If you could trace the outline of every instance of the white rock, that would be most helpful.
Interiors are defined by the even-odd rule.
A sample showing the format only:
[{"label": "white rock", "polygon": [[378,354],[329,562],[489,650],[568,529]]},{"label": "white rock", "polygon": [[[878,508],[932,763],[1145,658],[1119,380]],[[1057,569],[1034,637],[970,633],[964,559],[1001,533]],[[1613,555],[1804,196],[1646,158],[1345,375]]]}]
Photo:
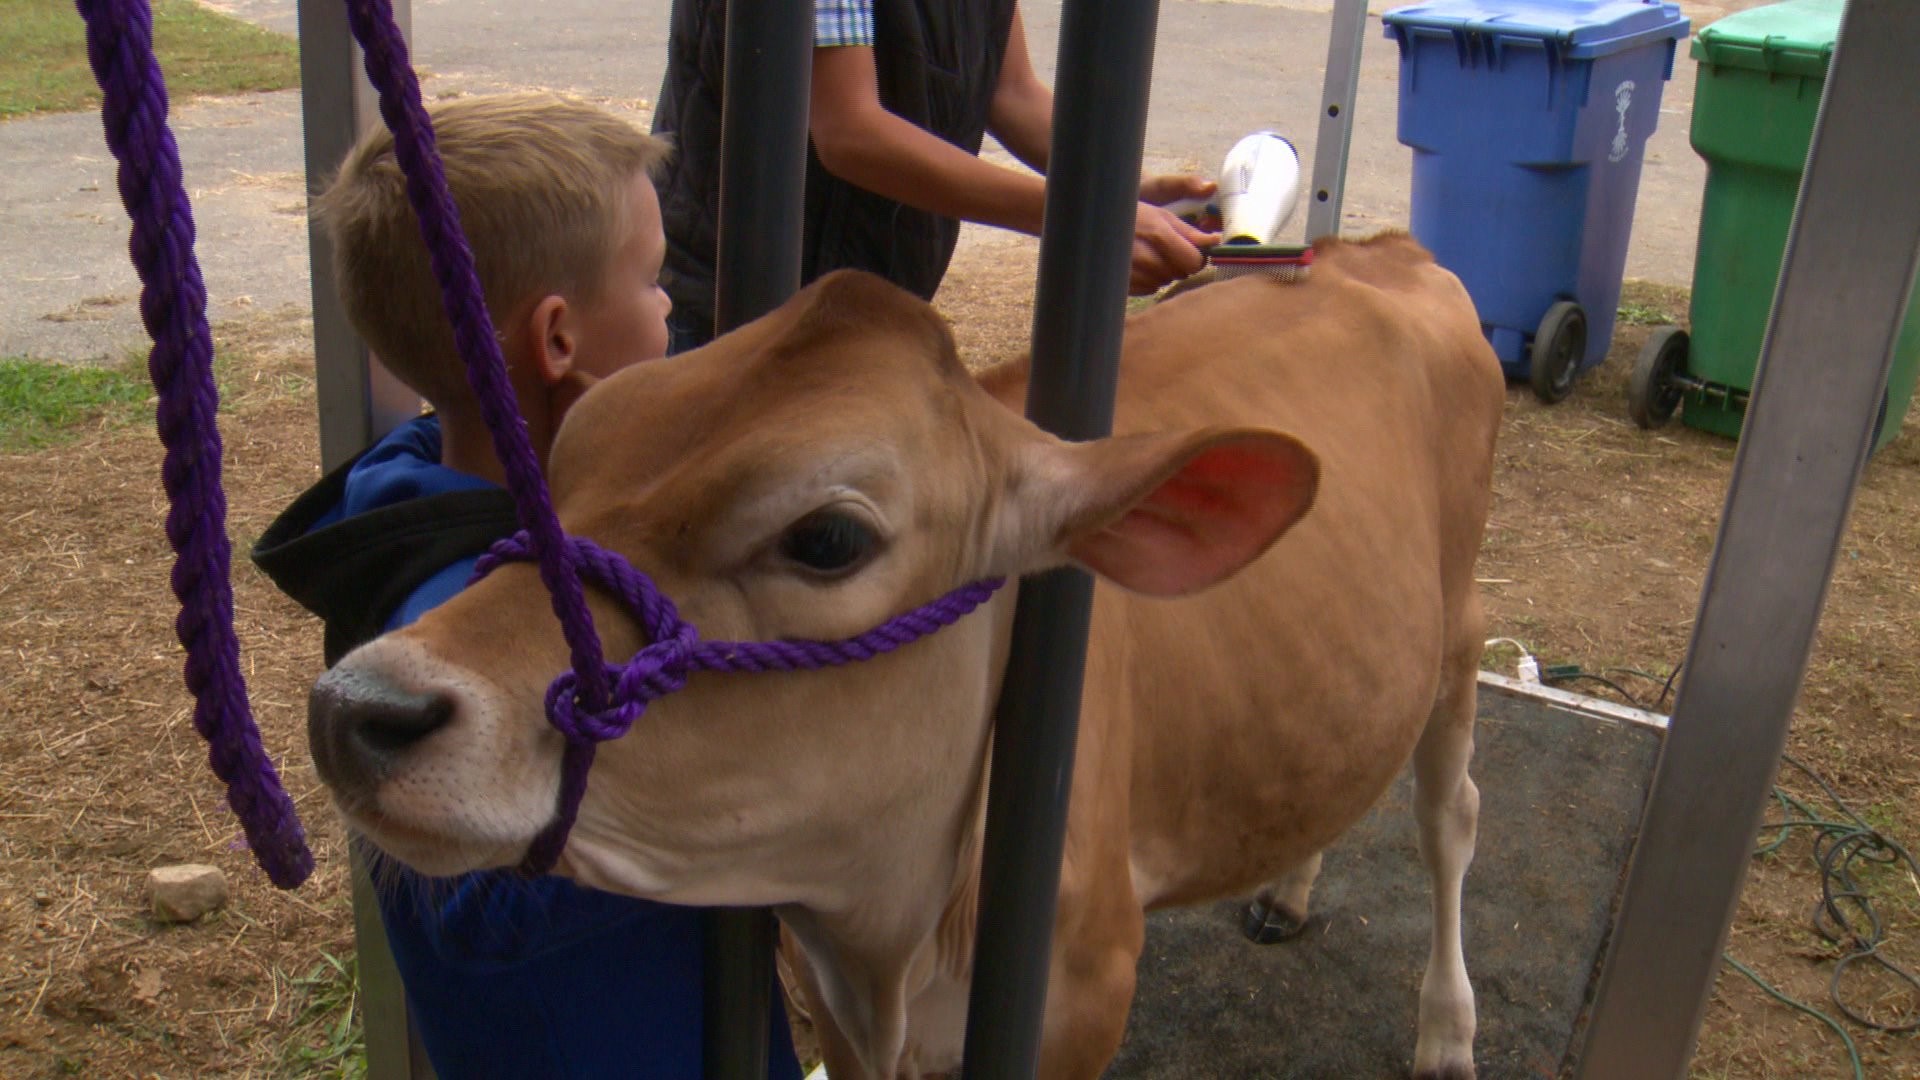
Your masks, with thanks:
[{"label": "white rock", "polygon": [[157,868],[149,872],[148,882],[154,917],[161,922],[189,922],[224,906],[228,897],[228,887],[223,872],[217,867],[199,864],[185,864]]}]

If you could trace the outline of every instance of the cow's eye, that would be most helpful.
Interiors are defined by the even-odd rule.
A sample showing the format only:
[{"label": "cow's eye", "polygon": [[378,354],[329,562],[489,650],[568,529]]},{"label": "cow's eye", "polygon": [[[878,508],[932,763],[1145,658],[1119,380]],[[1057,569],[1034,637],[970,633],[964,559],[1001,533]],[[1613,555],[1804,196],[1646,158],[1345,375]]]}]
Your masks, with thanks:
[{"label": "cow's eye", "polygon": [[823,509],[809,515],[788,528],[779,541],[781,554],[790,560],[822,575],[841,576],[851,572],[869,560],[879,546],[879,539],[869,526],[847,513]]}]

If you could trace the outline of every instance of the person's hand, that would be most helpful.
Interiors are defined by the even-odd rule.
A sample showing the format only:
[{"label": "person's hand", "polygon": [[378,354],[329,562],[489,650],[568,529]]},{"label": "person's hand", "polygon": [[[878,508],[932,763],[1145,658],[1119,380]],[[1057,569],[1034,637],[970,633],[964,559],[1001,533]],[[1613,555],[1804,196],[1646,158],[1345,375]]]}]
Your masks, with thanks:
[{"label": "person's hand", "polygon": [[1144,179],[1140,186],[1140,201],[1157,206],[1163,206],[1184,199],[1209,199],[1216,193],[1217,185],[1214,181],[1196,175],[1178,174],[1153,175]]},{"label": "person's hand", "polygon": [[1168,284],[1197,272],[1205,265],[1206,257],[1202,250],[1219,242],[1220,234],[1205,232],[1158,205],[1144,201],[1138,204],[1129,285],[1130,295],[1150,295]]}]

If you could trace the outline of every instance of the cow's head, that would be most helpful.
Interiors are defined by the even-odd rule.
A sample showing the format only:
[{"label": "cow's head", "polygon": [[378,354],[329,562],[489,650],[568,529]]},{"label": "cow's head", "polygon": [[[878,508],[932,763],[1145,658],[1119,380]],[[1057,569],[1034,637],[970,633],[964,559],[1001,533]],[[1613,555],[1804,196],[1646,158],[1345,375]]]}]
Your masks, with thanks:
[{"label": "cow's head", "polygon": [[[929,305],[871,276],[844,272],[819,281],[773,314],[696,351],[630,368],[589,390],[565,421],[550,459],[553,498],[564,528],[619,553],[652,577],[705,639],[835,639],[858,634],[969,581],[1078,562],[1130,589],[1172,595],[1206,587],[1253,559],[1307,508],[1317,479],[1314,459],[1293,439],[1266,431],[1207,429],[1068,444],[1046,435],[985,392],[960,364],[945,325]],[[1013,597],[1009,588],[991,604],[930,637],[868,662],[790,674],[693,674],[685,690],[654,702],[629,735],[601,746],[560,870],[598,887],[681,902],[846,910],[851,893],[889,882],[916,883],[894,902],[922,905],[952,878],[954,846],[976,800]],[[322,776],[353,825],[391,855],[430,875],[514,864],[554,815],[562,740],[543,715],[543,694],[569,656],[534,566],[506,565],[416,623],[352,652],[315,687],[309,737]],[[608,657],[623,660],[644,644],[632,620],[600,595],[589,597]]]}]

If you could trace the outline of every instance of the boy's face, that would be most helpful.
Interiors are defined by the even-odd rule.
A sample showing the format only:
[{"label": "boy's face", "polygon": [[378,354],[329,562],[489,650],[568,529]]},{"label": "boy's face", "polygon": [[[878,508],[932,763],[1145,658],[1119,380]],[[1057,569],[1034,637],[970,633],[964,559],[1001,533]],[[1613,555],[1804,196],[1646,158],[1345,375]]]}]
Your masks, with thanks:
[{"label": "boy's face", "polygon": [[575,370],[602,378],[632,364],[665,356],[668,345],[667,317],[672,305],[659,280],[666,247],[660,207],[651,181],[643,175],[634,177],[630,191],[628,236],[617,250],[596,300],[579,308],[579,334]]}]

